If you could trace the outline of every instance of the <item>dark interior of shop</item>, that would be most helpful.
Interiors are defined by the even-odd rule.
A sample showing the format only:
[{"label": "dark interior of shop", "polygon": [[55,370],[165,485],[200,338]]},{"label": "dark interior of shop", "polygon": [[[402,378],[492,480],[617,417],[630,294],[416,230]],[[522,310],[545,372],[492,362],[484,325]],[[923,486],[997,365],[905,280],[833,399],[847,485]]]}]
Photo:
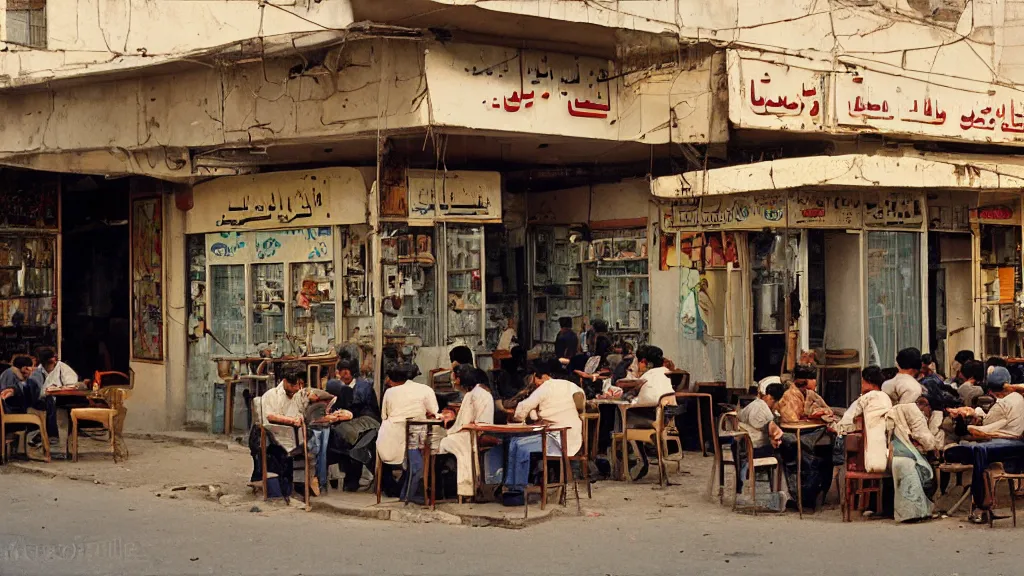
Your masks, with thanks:
[{"label": "dark interior of shop", "polygon": [[86,177],[70,179],[64,183],[61,208],[63,234],[61,287],[63,292],[62,323],[62,359],[84,378],[98,370],[128,371],[130,350],[129,218],[128,179],[107,181]]}]

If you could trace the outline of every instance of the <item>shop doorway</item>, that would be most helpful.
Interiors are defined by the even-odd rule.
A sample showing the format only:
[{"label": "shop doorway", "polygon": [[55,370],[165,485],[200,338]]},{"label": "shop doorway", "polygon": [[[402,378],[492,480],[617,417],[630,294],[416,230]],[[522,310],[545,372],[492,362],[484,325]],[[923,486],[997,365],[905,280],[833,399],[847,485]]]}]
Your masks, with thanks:
[{"label": "shop doorway", "polygon": [[931,232],[929,236],[929,276],[928,280],[929,292],[928,310],[931,329],[929,336],[929,348],[935,358],[939,371],[945,374],[958,350],[973,349],[974,331],[971,264],[972,236],[968,233],[945,233]]},{"label": "shop doorway", "polygon": [[860,380],[859,375],[863,320],[862,303],[862,286],[860,272],[860,234],[839,230],[808,230],[807,235],[807,292],[806,312],[809,349],[816,351],[817,364],[822,368],[819,379],[819,391],[832,406],[846,406],[858,393]]},{"label": "shop doorway", "polygon": [[128,180],[97,183],[91,176],[67,182],[62,193],[61,312],[61,356],[82,378],[89,377],[97,370],[113,370],[128,373],[130,359],[129,204]]}]

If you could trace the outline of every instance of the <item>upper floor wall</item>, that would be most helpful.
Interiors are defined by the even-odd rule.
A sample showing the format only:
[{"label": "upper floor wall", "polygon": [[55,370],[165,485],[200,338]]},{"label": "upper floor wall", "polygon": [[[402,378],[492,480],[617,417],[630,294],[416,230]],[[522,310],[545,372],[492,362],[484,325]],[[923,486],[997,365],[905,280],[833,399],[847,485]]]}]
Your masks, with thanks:
[{"label": "upper floor wall", "polygon": [[272,45],[290,45],[313,41],[310,37],[339,33],[353,22],[352,8],[348,0],[154,0],[0,0],[0,88],[44,82],[58,78],[117,71],[153,65],[209,52],[245,40],[262,39]]}]

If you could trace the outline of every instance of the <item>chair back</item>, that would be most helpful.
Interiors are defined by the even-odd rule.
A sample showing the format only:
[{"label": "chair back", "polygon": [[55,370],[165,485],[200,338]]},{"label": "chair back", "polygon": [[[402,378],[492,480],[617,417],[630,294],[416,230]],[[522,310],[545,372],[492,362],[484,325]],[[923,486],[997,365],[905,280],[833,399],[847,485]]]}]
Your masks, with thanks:
[{"label": "chair back", "polygon": [[117,371],[96,371],[94,374],[94,381],[100,389],[107,387],[125,388],[130,390],[134,388],[134,370],[130,368],[128,374]]},{"label": "chair back", "polygon": [[735,411],[728,411],[721,414],[719,421],[719,430],[722,432],[734,432],[739,431],[739,426],[738,413]]},{"label": "chair back", "polygon": [[678,369],[668,373],[667,375],[673,385],[674,391],[681,392],[689,391],[690,379],[690,375],[688,371]]},{"label": "chair back", "polygon": [[130,388],[114,385],[109,385],[100,389],[97,393],[111,409],[120,412],[124,407],[125,402],[130,395]]},{"label": "chair back", "polygon": [[844,447],[846,455],[847,470],[855,472],[865,472],[866,470],[864,459],[864,455],[866,451],[867,440],[867,436],[864,432],[864,424],[863,417],[857,417],[855,421],[858,431],[849,433],[845,436]]},{"label": "chair back", "polygon": [[582,416],[586,410],[586,397],[584,393],[580,392],[573,393],[573,398],[575,406],[579,415]]}]

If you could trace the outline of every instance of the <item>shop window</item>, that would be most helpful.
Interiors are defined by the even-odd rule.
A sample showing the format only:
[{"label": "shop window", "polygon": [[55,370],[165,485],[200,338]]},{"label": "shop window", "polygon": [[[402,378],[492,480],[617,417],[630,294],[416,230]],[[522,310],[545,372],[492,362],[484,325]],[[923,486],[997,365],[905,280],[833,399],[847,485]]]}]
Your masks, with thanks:
[{"label": "shop window", "polygon": [[574,329],[582,330],[584,312],[581,267],[581,258],[584,245],[570,242],[568,227],[543,227],[533,230],[533,309],[534,317],[532,338],[534,344],[541,343],[551,348],[559,331],[559,317],[569,317],[573,319]]},{"label": "shop window", "polygon": [[869,340],[868,345],[868,363],[885,367],[894,366],[897,352],[904,348],[922,346],[920,237],[918,233],[906,232],[872,231],[867,233],[867,295]]},{"label": "shop window", "polygon": [[385,343],[405,345],[435,346],[437,342],[436,320],[437,315],[436,296],[437,292],[436,261],[433,250],[435,243],[433,228],[390,228],[382,240],[382,255],[383,297],[382,308]]},{"label": "shop window", "polygon": [[483,331],[484,296],[482,278],[483,230],[479,227],[465,227],[445,225],[443,228],[445,241],[446,288],[447,310],[446,334],[449,344],[460,338],[472,347],[480,343]]},{"label": "shop window", "polygon": [[335,311],[336,307],[334,282],[335,274],[334,261],[291,263],[292,315],[291,331],[293,339],[305,343],[306,354],[318,354],[332,351],[335,340]]},{"label": "shop window", "polygon": [[214,354],[241,354],[247,350],[246,334],[247,336],[245,313],[246,308],[245,281],[245,265],[212,265],[210,269],[210,295],[211,309],[210,328],[215,338]]},{"label": "shop window", "polygon": [[611,334],[619,339],[631,342],[635,346],[647,341],[649,329],[649,285],[646,228],[594,232],[594,239],[586,248],[585,268],[587,301],[589,305],[587,312],[592,321],[599,318],[607,321]]},{"label": "shop window", "polygon": [[[797,333],[793,329],[800,316],[798,274],[799,236],[773,233],[750,234],[749,242],[750,256],[751,291],[753,313],[752,347],[755,381],[770,375],[778,375],[783,365],[788,369],[795,363]],[[786,312],[787,294],[789,298],[789,317],[787,322]],[[785,340],[788,327],[790,341]]]},{"label": "shop window", "polygon": [[285,294],[284,264],[258,264],[252,266],[252,341],[258,345],[265,343],[274,343],[283,348],[286,340],[285,321],[285,309],[286,305]]},{"label": "shop window", "polygon": [[1018,329],[1020,322],[1019,308],[1017,303],[1021,288],[1020,247],[1021,232],[1019,226],[982,225],[980,229],[980,255],[982,291],[982,317],[984,329],[984,355],[1018,356],[1020,352]]},{"label": "shop window", "polygon": [[46,5],[45,0],[6,0],[6,42],[45,50],[47,44]]}]

